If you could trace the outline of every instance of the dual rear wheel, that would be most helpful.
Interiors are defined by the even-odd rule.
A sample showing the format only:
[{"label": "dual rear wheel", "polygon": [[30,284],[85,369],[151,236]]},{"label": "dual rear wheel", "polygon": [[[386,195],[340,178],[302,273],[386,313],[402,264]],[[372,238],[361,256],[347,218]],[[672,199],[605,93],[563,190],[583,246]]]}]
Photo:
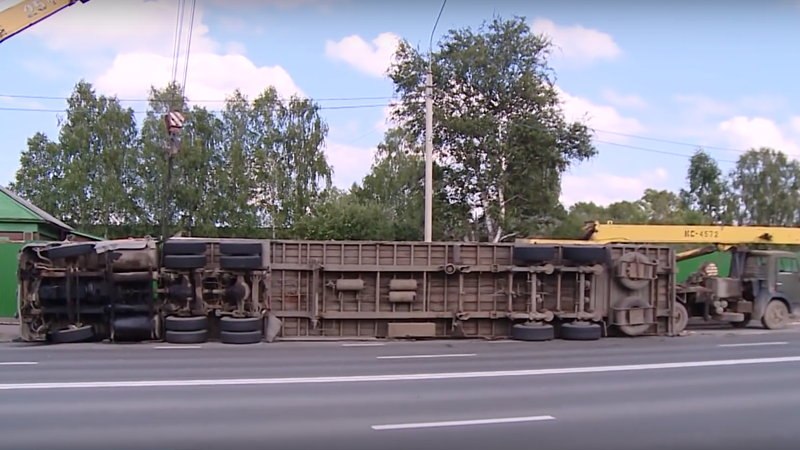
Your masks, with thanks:
[{"label": "dual rear wheel", "polygon": [[[541,342],[555,339],[555,327],[550,324],[538,322],[529,322],[531,323],[517,324],[513,325],[511,332],[512,339],[517,340],[531,342]],[[581,341],[599,340],[602,336],[602,329],[600,325],[595,323],[579,321],[561,323],[560,330],[560,338],[564,340]]]},{"label": "dual rear wheel", "polygon": [[[164,339],[166,343],[183,344],[198,344],[205,343],[208,339],[208,318],[204,316],[192,316],[188,317],[168,316],[165,320],[165,332]],[[220,321],[220,342],[226,344],[256,344],[262,341],[263,320],[258,317],[237,318],[233,317],[223,317]]]}]

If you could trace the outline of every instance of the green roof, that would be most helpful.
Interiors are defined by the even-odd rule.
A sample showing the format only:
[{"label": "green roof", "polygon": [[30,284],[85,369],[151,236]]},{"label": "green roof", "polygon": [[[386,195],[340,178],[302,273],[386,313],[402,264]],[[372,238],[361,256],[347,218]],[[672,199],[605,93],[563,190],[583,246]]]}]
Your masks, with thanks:
[{"label": "green roof", "polygon": [[[0,196],[0,205],[8,205],[6,206],[0,206],[0,220],[15,221],[31,221],[44,222],[66,231],[73,231],[72,227],[63,222],[24,199],[6,187],[0,186],[0,193],[5,194]],[[16,202],[16,206],[12,205]]]},{"label": "green roof", "polygon": [[0,221],[21,222],[29,222],[33,221],[38,222],[44,222],[44,219],[27,208],[8,195],[0,195]]},{"label": "green roof", "polygon": [[102,240],[102,238],[85,233],[80,232],[24,199],[6,187],[0,186],[0,221],[15,222],[35,222],[46,223],[69,233],[95,240]]}]

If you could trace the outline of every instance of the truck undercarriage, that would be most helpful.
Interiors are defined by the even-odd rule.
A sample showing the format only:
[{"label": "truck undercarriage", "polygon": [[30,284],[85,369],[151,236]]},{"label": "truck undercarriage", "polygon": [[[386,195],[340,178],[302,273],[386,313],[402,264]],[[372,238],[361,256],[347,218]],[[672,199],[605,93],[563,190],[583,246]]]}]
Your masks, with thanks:
[{"label": "truck undercarriage", "polygon": [[612,245],[578,246],[400,242],[334,242],[191,238],[179,237],[160,243],[148,238],[94,242],[29,244],[20,253],[18,300],[22,340],[63,343],[96,340],[127,341],[162,340],[169,343],[198,344],[211,340],[232,344],[248,344],[277,339],[335,338],[340,339],[477,337],[544,341],[553,339],[592,340],[617,333],[630,336],[680,334],[682,323],[675,320],[674,251],[668,247]]}]

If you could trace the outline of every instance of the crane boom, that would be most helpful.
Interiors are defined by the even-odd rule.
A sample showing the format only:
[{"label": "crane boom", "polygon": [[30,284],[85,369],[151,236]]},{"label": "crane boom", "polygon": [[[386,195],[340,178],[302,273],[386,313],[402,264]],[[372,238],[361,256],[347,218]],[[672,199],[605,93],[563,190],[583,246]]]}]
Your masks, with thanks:
[{"label": "crane boom", "polygon": [[676,244],[707,244],[730,245],[765,244],[776,245],[800,245],[800,229],[785,227],[769,227],[688,225],[637,225],[608,223],[604,224],[595,222],[587,224],[584,228],[584,238],[592,241]]},{"label": "crane boom", "polygon": [[90,0],[25,0],[0,12],[0,44],[4,41],[60,11],[78,2],[85,3]]},{"label": "crane boom", "polygon": [[[770,227],[687,225],[641,225],[589,222],[583,228],[584,236],[578,240],[566,241],[572,244],[587,243],[647,243],[670,244],[714,244],[720,246],[753,245],[757,244],[774,245],[800,245],[800,229],[785,227]],[[517,242],[534,243],[541,243],[566,242],[562,240],[538,239],[518,239]]]}]

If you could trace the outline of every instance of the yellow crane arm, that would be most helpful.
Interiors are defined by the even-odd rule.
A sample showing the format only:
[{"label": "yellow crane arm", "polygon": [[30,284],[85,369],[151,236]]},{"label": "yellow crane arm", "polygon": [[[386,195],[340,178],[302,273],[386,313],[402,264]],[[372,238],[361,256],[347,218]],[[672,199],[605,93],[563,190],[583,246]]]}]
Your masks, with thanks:
[{"label": "yellow crane arm", "polygon": [[573,245],[590,245],[620,243],[643,244],[693,244],[705,246],[680,252],[675,257],[680,261],[719,251],[725,251],[733,247],[751,245],[781,245],[785,246],[800,245],[800,229],[785,227],[714,226],[688,225],[639,225],[589,222],[583,227],[584,235],[581,239],[574,240],[529,238],[516,240],[516,242],[528,244]]},{"label": "yellow crane arm", "polygon": [[800,229],[785,227],[760,227],[738,226],[664,225],[636,225],[593,222],[584,227],[584,239],[595,242],[620,243],[628,242],[635,243],[685,244],[745,245],[750,244],[789,245],[800,245]]},{"label": "yellow crane arm", "polygon": [[85,3],[90,0],[25,0],[0,12],[0,43],[36,24],[48,17],[78,2]]}]

